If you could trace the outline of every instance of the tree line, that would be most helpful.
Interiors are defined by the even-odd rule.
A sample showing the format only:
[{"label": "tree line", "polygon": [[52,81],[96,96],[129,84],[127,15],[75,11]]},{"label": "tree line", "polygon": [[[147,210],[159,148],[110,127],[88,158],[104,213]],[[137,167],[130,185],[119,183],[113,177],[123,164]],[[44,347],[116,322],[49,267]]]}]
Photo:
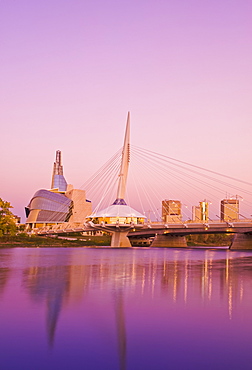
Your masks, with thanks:
[{"label": "tree line", "polygon": [[5,201],[0,198],[0,237],[7,235],[11,235],[11,236],[16,234],[17,227],[16,226],[15,218],[13,214],[10,209],[13,208],[9,202]]}]

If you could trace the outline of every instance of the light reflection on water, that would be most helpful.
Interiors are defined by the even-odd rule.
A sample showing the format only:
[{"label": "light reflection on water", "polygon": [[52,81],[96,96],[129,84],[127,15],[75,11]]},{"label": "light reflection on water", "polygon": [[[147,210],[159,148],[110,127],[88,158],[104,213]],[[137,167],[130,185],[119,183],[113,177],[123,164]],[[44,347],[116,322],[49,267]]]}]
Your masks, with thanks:
[{"label": "light reflection on water", "polygon": [[252,252],[238,252],[226,250],[180,249],[134,249],[130,250],[70,248],[26,249],[17,248],[0,250],[1,369],[177,369],[251,369],[252,311]]}]

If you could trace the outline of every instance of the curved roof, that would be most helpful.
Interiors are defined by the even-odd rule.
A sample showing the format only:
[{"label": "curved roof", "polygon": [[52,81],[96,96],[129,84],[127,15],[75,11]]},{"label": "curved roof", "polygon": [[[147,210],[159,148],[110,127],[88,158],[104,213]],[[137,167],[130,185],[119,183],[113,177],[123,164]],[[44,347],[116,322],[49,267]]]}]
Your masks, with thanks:
[{"label": "curved roof", "polygon": [[66,221],[67,217],[70,216],[71,208],[72,201],[64,195],[52,192],[44,189],[40,189],[35,193],[26,209],[27,223],[33,222],[62,222]]},{"label": "curved roof", "polygon": [[41,209],[48,210],[59,211],[59,210],[64,212],[71,204],[71,200],[64,195],[55,193],[52,192],[44,189],[40,189],[35,193],[30,202],[28,206],[29,209]]},{"label": "curved roof", "polygon": [[108,217],[130,217],[145,218],[147,217],[143,215],[129,206],[125,204],[125,205],[118,204],[114,204],[108,207],[89,216],[87,217],[103,217],[101,218]]}]

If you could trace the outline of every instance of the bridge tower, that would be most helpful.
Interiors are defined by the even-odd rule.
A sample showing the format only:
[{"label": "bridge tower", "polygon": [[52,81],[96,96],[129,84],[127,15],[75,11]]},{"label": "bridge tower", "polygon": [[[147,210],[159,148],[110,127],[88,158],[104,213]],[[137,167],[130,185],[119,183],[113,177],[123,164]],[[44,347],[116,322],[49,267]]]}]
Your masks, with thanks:
[{"label": "bridge tower", "polygon": [[126,188],[127,179],[128,175],[128,171],[130,159],[130,113],[128,112],[126,127],[125,134],[123,149],[122,153],[121,166],[120,170],[118,188],[117,193],[117,197],[114,203],[112,204],[126,205],[126,203],[124,199],[125,198]]},{"label": "bridge tower", "polygon": [[130,157],[130,113],[128,112],[125,134],[122,154],[116,200],[110,206],[105,209],[92,214],[89,218],[93,220],[88,223],[92,228],[109,232],[112,234],[111,247],[125,247],[123,248],[132,247],[127,235],[129,231],[134,228],[139,228],[143,227],[145,216],[140,213],[129,206],[127,204],[125,200],[126,189]]}]

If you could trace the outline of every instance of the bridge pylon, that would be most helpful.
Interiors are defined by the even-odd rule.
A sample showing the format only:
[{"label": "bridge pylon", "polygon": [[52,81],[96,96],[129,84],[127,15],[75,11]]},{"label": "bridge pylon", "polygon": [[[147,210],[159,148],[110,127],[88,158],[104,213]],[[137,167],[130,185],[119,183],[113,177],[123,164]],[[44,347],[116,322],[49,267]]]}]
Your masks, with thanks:
[{"label": "bridge pylon", "polygon": [[131,247],[131,244],[127,235],[128,235],[129,230],[121,230],[119,231],[112,231],[111,247],[116,248],[118,247],[129,248]]},{"label": "bridge pylon", "polygon": [[110,206],[105,209],[92,214],[86,218],[90,219],[89,225],[94,229],[106,231],[112,234],[111,247],[121,247],[125,248],[132,247],[127,235],[129,231],[136,228],[142,228],[146,217],[126,204],[125,198],[130,156],[130,113],[128,112],[123,148],[122,153],[121,162],[118,185],[116,200]]}]

